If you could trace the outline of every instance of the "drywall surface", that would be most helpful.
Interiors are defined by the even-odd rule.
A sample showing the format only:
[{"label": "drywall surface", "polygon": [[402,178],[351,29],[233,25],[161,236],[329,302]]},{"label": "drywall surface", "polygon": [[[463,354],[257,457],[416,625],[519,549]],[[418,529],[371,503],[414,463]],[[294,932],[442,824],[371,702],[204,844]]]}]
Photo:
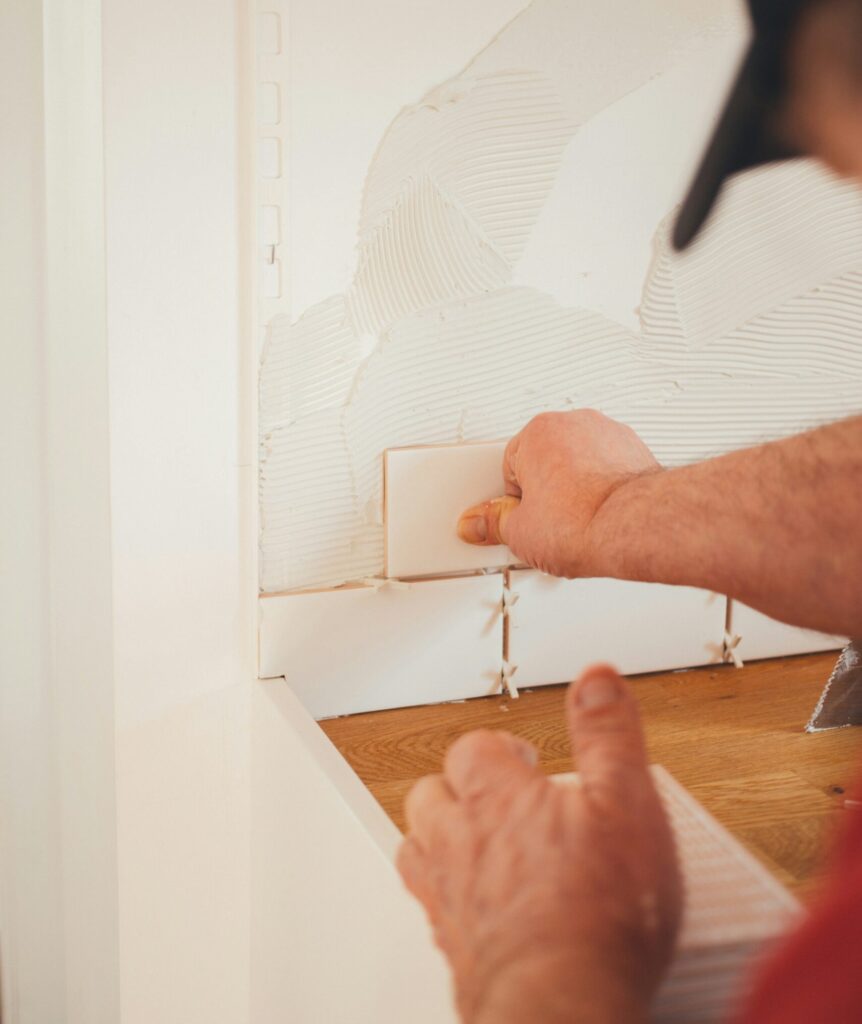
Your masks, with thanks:
[{"label": "drywall surface", "polygon": [[[803,162],[761,169],[732,183],[709,230],[692,252],[676,257],[666,243],[671,218],[746,36],[740,4],[731,0],[644,4],[536,0],[507,23],[508,9],[501,9],[500,30],[461,72],[442,47],[437,85],[417,95],[415,77],[392,75],[384,85],[402,108],[383,132],[375,119],[374,155],[361,170],[352,156],[320,165],[333,196],[362,194],[349,239],[325,234],[325,250],[308,229],[292,240],[291,259],[302,281],[302,261],[326,260],[353,268],[350,280],[309,306],[315,288],[305,284],[290,293],[297,305],[269,325],[261,372],[261,588],[268,592],[335,585],[383,571],[381,454],[386,447],[506,438],[542,409],[594,406],[633,425],[667,464],[680,464],[850,414],[862,405],[862,205],[858,192]],[[308,63],[302,29],[289,40],[300,83],[287,114],[304,127],[291,138],[291,157],[304,162],[310,121],[327,114],[328,83]],[[344,119],[367,102],[359,75],[338,93]],[[391,53],[394,39],[363,36],[368,66]],[[315,206],[297,185],[291,192],[300,226]]]}]

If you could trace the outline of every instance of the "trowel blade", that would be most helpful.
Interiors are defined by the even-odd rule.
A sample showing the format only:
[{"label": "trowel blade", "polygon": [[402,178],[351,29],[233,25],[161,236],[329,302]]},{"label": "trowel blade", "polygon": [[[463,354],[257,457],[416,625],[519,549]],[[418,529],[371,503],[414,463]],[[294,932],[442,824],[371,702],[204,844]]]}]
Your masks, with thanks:
[{"label": "trowel blade", "polygon": [[809,722],[806,727],[806,732],[814,732],[854,725],[862,725],[862,640],[854,640],[842,651]]}]

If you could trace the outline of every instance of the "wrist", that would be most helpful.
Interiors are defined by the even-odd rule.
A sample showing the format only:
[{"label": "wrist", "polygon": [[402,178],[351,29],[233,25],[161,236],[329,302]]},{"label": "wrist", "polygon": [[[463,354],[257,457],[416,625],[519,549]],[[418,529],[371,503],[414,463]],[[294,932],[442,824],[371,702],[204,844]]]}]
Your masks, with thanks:
[{"label": "wrist", "polygon": [[652,525],[649,521],[648,510],[656,498],[652,497],[667,471],[662,466],[645,472],[624,477],[610,488],[593,516],[584,538],[584,576],[639,580],[655,580],[655,569],[649,564],[651,548],[650,539]]},{"label": "wrist", "polygon": [[649,1000],[640,984],[631,984],[626,972],[612,973],[596,962],[579,964],[569,954],[555,956],[543,955],[524,959],[497,975],[483,993],[459,993],[459,1007],[464,1024],[521,1024],[525,1020],[539,1024],[622,1024],[646,1024]]}]

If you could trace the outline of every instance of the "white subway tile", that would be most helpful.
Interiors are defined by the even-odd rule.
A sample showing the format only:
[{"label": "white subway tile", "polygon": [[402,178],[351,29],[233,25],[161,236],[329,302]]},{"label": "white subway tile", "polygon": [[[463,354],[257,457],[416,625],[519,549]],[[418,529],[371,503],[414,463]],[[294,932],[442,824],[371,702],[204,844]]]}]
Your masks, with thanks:
[{"label": "white subway tile", "polygon": [[559,580],[529,569],[511,572],[511,588],[517,599],[510,609],[509,662],[517,667],[513,678],[518,688],[571,681],[589,664],[606,660],[625,674],[689,667],[720,661],[727,599],[698,589],[604,579]]},{"label": "white subway tile", "polygon": [[502,465],[506,441],[485,443],[389,449],[384,456],[385,475],[386,576],[397,577],[445,574],[511,564],[515,560],[506,546],[479,547],[467,544],[459,539],[456,528],[460,514],[472,505],[505,494]]},{"label": "white subway tile", "polygon": [[261,599],[260,672],[261,677],[283,676],[311,714],[317,718],[487,695],[499,690],[502,648],[502,576],[498,574],[373,587],[365,586],[326,591],[268,596]]}]

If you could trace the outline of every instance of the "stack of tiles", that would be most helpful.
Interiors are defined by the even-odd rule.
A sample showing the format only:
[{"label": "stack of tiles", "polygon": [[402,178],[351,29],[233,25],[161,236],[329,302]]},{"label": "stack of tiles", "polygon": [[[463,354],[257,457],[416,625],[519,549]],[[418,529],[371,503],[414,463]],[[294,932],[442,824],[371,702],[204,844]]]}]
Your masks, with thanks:
[{"label": "stack of tiles", "polygon": [[[754,959],[793,923],[801,910],[795,898],[662,767],[653,765],[654,780],[669,817],[675,836],[685,891],[685,911],[675,960],[655,1002],[653,1020],[657,1024],[709,1024],[729,1019],[742,993]],[[555,782],[577,783],[577,774],[554,775]]]}]

